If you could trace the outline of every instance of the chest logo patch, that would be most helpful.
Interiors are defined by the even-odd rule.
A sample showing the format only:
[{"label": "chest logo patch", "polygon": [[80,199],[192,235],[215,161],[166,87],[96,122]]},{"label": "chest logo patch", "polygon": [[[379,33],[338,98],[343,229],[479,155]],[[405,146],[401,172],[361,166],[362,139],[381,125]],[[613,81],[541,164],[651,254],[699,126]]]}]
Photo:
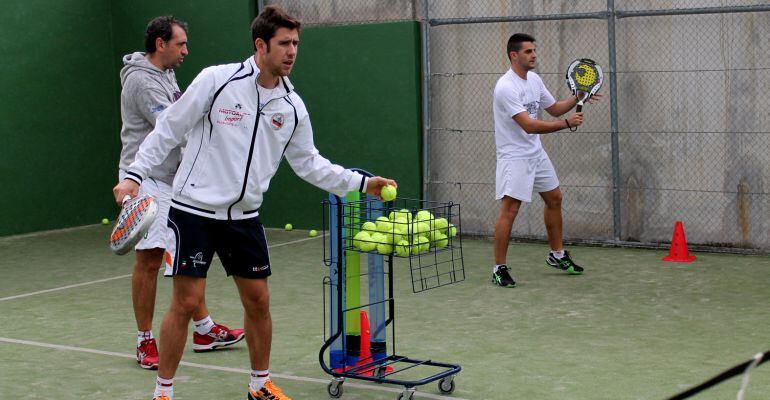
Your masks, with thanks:
[{"label": "chest logo patch", "polygon": [[278,130],[279,129],[283,126],[284,122],[284,117],[282,113],[277,113],[272,116],[271,122],[271,126],[274,130]]}]

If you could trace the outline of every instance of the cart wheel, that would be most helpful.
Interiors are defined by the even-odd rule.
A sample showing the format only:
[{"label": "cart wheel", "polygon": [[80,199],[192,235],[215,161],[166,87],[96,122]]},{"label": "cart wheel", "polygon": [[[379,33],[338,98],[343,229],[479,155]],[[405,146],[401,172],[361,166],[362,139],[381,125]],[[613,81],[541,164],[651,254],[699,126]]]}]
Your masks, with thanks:
[{"label": "cart wheel", "polygon": [[455,388],[455,384],[452,376],[444,378],[443,378],[439,381],[438,386],[440,392],[444,394],[449,394],[453,392]]},{"label": "cart wheel", "polygon": [[343,381],[333,380],[327,386],[327,392],[331,398],[339,398],[342,396],[343,392]]},{"label": "cart wheel", "polygon": [[396,398],[396,400],[413,400],[413,397],[414,391],[405,390],[404,392],[398,394],[398,395]]}]

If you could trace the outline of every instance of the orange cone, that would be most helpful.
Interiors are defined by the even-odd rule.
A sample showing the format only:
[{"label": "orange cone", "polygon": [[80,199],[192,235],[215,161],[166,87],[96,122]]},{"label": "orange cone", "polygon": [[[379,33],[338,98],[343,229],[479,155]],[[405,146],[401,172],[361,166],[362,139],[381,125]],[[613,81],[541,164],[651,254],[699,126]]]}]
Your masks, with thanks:
[{"label": "orange cone", "polygon": [[370,339],[370,326],[367,313],[363,309],[360,313],[360,317],[361,325],[360,330],[361,334],[360,353],[360,359],[359,363],[367,363],[371,362]]},{"label": "orange cone", "polygon": [[690,255],[688,251],[686,238],[682,221],[676,221],[670,249],[669,255],[663,258],[662,261],[679,262],[690,262],[697,258],[695,255]]}]

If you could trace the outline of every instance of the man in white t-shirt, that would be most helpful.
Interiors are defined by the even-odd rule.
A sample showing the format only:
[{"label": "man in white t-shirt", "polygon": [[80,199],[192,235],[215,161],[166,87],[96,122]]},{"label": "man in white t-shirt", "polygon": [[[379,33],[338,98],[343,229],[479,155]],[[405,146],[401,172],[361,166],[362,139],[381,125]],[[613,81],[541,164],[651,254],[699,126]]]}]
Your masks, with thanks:
[{"label": "man in white t-shirt", "polygon": [[[540,141],[540,135],[578,126],[583,123],[583,113],[575,113],[564,119],[549,121],[538,119],[539,109],[545,109],[552,117],[558,117],[570,111],[577,104],[574,96],[557,102],[544,85],[540,77],[530,70],[535,69],[536,57],[535,39],[530,35],[519,33],[510,36],[507,46],[507,53],[512,67],[497,81],[493,96],[493,106],[497,160],[496,183],[496,199],[501,201],[501,208],[495,227],[493,282],[501,287],[515,287],[516,283],[510,274],[506,262],[507,250],[512,226],[522,202],[531,202],[532,192],[537,191],[545,202],[544,218],[551,250],[546,259],[547,265],[563,270],[570,274],[582,274],[583,268],[574,263],[569,254],[563,247],[562,234],[561,192],[555,170]],[[591,100],[597,100],[601,95],[597,93]]]}]

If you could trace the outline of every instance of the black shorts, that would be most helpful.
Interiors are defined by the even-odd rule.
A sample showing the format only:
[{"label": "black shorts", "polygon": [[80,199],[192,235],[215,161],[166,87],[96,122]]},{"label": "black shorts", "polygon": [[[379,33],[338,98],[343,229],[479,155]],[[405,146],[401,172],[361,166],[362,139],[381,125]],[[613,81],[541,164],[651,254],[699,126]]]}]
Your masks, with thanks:
[{"label": "black shorts", "polygon": [[167,239],[165,260],[167,276],[180,275],[205,278],[215,253],[218,255],[228,276],[232,275],[252,279],[264,279],[271,275],[268,247],[263,226],[258,217],[231,221],[206,218],[170,207],[168,219],[168,227],[174,236]]}]

